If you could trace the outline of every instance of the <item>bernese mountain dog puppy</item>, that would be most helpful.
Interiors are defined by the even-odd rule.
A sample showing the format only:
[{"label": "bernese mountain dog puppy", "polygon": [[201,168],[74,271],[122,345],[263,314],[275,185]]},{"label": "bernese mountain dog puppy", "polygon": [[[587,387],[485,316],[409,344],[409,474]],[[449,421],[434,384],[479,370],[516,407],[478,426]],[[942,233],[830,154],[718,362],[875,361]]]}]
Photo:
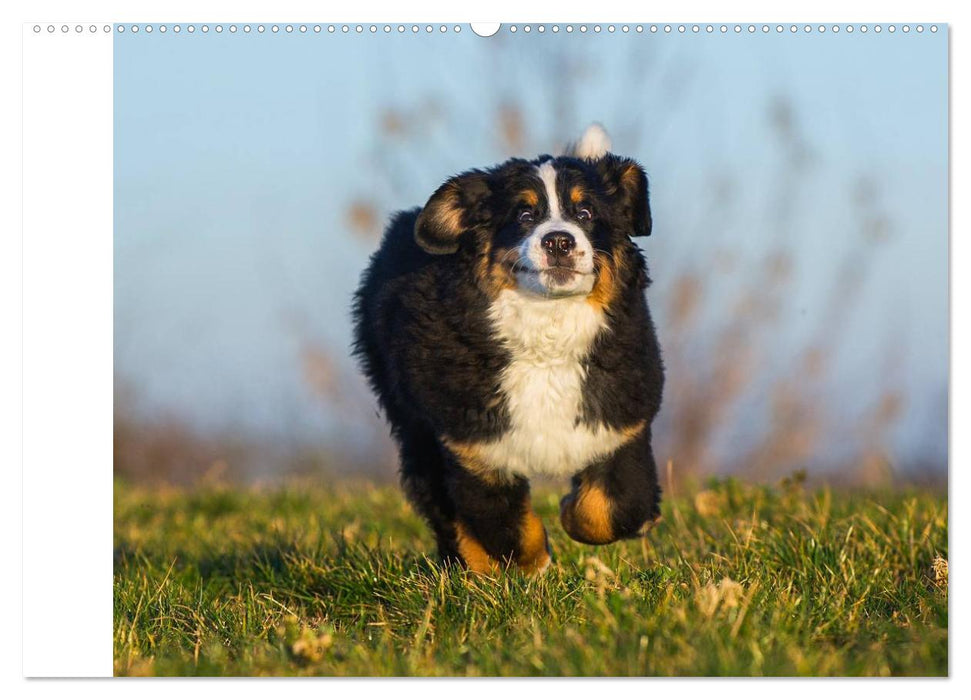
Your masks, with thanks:
[{"label": "bernese mountain dog puppy", "polygon": [[423,207],[395,214],[354,296],[355,352],[385,413],[400,449],[401,480],[408,498],[433,529],[441,557],[486,574],[513,563],[526,572],[542,572],[552,561],[545,527],[531,507],[529,478],[536,475],[571,476],[572,488],[560,503],[560,522],[570,537],[586,544],[604,544],[639,535],[659,517],[660,490],[651,444],[651,423],[660,405],[664,377],[660,352],[644,291],[649,283],[644,257],[631,238],[650,235],[652,226],[646,173],[635,161],[609,153],[606,133],[594,124],[568,156],[510,160],[492,168],[465,172],[444,182]]}]

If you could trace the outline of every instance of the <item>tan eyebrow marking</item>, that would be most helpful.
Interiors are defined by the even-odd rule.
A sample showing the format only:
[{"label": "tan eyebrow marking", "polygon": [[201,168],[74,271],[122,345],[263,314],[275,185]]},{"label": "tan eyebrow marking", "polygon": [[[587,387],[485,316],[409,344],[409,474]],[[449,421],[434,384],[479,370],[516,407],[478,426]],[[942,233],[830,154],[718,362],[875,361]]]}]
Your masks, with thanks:
[{"label": "tan eyebrow marking", "polygon": [[532,207],[538,206],[539,201],[539,196],[535,191],[531,190],[525,190],[519,193],[519,198],[527,204]]},{"label": "tan eyebrow marking", "polygon": [[570,200],[573,204],[578,204],[586,199],[585,192],[580,186],[573,186],[571,189],[569,194]]},{"label": "tan eyebrow marking", "polygon": [[532,509],[530,503],[527,501],[525,514],[521,523],[517,559],[517,563],[524,572],[529,573],[539,572],[545,569],[550,563],[550,557],[547,547],[547,538],[545,529],[541,520]]}]

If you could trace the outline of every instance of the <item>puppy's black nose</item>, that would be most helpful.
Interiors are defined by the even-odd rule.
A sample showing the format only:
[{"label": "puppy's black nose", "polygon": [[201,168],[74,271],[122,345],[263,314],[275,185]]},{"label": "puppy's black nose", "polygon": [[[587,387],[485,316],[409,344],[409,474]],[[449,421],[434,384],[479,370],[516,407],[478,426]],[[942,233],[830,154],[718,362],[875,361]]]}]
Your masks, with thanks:
[{"label": "puppy's black nose", "polygon": [[545,251],[551,256],[555,258],[566,257],[576,248],[576,240],[573,235],[565,232],[550,232],[542,237],[541,243]]}]

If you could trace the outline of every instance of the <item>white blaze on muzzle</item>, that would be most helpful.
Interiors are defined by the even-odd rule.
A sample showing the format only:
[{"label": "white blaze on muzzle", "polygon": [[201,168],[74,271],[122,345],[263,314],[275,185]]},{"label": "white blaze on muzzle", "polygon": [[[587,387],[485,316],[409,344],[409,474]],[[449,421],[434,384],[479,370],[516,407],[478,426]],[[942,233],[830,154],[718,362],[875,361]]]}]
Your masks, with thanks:
[{"label": "white blaze on muzzle", "polygon": [[[519,286],[544,294],[565,295],[589,293],[592,289],[594,281],[593,246],[583,229],[573,221],[564,218],[562,207],[556,189],[556,170],[549,161],[536,167],[538,177],[543,183],[549,210],[549,217],[538,224],[520,246],[520,258],[527,261],[530,269],[517,274]],[[576,245],[570,257],[576,274],[570,275],[565,282],[546,271],[550,268],[542,241],[545,235],[556,232],[568,233],[575,239]]]}]

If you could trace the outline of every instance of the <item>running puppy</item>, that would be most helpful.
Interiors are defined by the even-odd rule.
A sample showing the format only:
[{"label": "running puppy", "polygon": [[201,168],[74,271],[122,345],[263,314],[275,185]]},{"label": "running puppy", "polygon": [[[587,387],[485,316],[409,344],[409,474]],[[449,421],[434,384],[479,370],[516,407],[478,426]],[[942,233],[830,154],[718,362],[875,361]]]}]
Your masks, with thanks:
[{"label": "running puppy", "polygon": [[400,450],[402,484],[410,500],[433,528],[441,556],[486,574],[512,562],[525,572],[543,571],[551,561],[545,528],[530,506],[529,477],[540,474],[572,477],[572,491],[561,500],[560,519],[566,533],[581,543],[602,544],[637,535],[658,517],[660,492],[651,444],[651,423],[660,405],[664,377],[660,353],[644,292],[649,283],[644,257],[630,238],[651,235],[647,176],[635,161],[611,154],[605,132],[597,124],[589,128],[570,156],[513,159],[487,170],[471,170],[445,181],[422,208],[396,214],[361,280],[355,299],[355,352],[384,410]]}]

